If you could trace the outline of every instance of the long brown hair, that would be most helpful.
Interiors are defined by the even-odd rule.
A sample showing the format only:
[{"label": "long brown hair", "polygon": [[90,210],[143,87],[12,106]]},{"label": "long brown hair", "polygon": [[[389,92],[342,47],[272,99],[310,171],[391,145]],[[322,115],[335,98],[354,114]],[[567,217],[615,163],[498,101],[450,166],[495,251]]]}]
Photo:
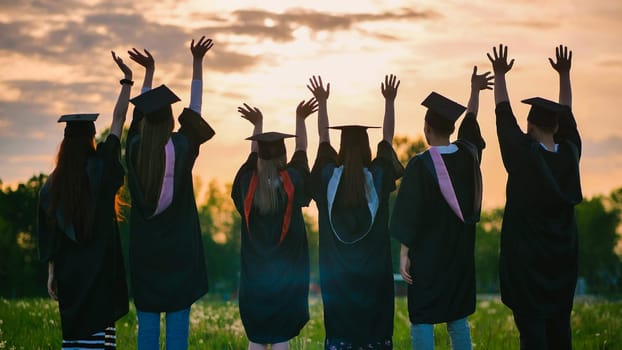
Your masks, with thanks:
[{"label": "long brown hair", "polygon": [[56,166],[51,176],[50,189],[51,202],[48,211],[48,217],[51,225],[57,225],[55,211],[60,208],[64,217],[65,225],[73,224],[76,231],[77,239],[81,241],[89,239],[93,218],[89,216],[92,204],[90,196],[89,183],[86,168],[88,156],[95,152],[95,146],[94,137],[89,136],[77,136],[65,137],[60,146],[56,161]]},{"label": "long brown hair", "polygon": [[369,141],[366,131],[360,132],[342,132],[341,139],[341,143],[337,162],[345,167],[339,184],[340,194],[340,203],[347,208],[352,208],[368,203],[365,194],[365,178],[363,172],[363,168],[371,166],[371,150],[369,145]]},{"label": "long brown hair", "polygon": [[168,113],[169,117],[159,118],[143,118],[141,126],[140,139],[138,146],[137,156],[135,160],[136,173],[146,202],[149,205],[155,206],[159,198],[162,183],[164,174],[165,162],[165,146],[172,132],[174,125],[172,114],[172,108],[169,106],[160,111],[160,113]]},{"label": "long brown hair", "polygon": [[[257,159],[257,169],[258,183],[253,202],[254,205],[262,215],[275,213],[279,207],[279,202],[284,200],[284,192],[278,189],[283,187],[280,177],[279,170],[285,169],[286,161],[286,155],[279,156],[281,157],[268,160],[260,158]],[[275,181],[279,182],[280,186],[275,186]]]}]

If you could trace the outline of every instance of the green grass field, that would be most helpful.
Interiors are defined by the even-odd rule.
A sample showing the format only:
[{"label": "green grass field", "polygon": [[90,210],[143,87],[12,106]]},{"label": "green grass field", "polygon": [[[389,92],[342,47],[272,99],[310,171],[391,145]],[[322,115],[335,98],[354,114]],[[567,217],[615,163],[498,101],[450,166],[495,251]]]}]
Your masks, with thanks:
[{"label": "green grass field", "polygon": [[[60,323],[56,304],[48,299],[32,299],[12,300],[0,299],[0,349],[59,349],[61,340]],[[190,349],[246,349],[247,343],[236,303],[209,300],[205,299],[198,302],[193,306],[191,314]],[[622,349],[622,301],[613,302],[601,300],[578,300],[575,304],[572,319],[574,349]],[[485,298],[477,301],[477,311],[469,318],[475,349],[518,349],[518,335],[510,312],[497,298]],[[321,300],[311,299],[311,318],[299,336],[290,341],[290,349],[322,349],[324,335]],[[405,298],[397,298],[396,303],[396,312],[394,334],[394,349],[409,349],[410,345],[406,302]],[[135,312],[132,305],[130,313],[117,322],[117,348],[122,349],[135,349],[137,328]],[[449,342],[444,325],[435,326],[436,349],[449,349]]]}]

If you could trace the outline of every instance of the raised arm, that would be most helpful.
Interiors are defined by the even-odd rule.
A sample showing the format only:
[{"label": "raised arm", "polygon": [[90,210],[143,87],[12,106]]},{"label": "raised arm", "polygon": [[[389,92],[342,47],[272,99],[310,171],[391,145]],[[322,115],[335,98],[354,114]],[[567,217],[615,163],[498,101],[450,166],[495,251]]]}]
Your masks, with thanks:
[{"label": "raised arm", "polygon": [[133,50],[128,51],[130,58],[145,68],[145,74],[143,84],[141,89],[141,93],[151,90],[152,86],[154,73],[155,69],[155,60],[151,54],[148,50],[144,49],[145,54],[142,53],[135,48],[131,49]]},{"label": "raised arm", "polygon": [[494,82],[495,88],[494,87],[495,106],[502,102],[509,102],[509,98],[505,78],[505,74],[512,69],[514,62],[513,58],[508,64],[507,59],[507,47],[500,43],[499,48],[499,52],[497,52],[496,47],[493,47],[494,59],[488,52],[487,55],[492,64],[495,78]]},{"label": "raised arm", "polygon": [[310,115],[318,110],[318,104],[317,99],[313,98],[305,102],[304,100],[299,103],[296,110],[296,151],[302,151],[306,152],[308,145],[307,138],[307,134],[305,122],[306,118]]},{"label": "raised arm", "polygon": [[[237,111],[241,114],[241,117],[251,122],[254,126],[253,135],[261,134],[263,126],[263,116],[260,110],[256,107],[251,107],[244,102],[243,106],[238,107]],[[251,152],[258,152],[258,146],[257,141],[252,140],[251,145]]]},{"label": "raised arm", "polygon": [[326,89],[324,88],[322,80],[320,76],[314,76],[309,79],[310,85],[307,85],[307,88],[311,91],[318,103],[318,125],[319,143],[326,142],[330,143],[329,132],[328,127],[329,125],[327,107],[327,100],[329,96],[330,90],[330,83],[327,84]]},{"label": "raised arm", "polygon": [[561,45],[556,48],[556,62],[549,58],[550,65],[559,73],[559,104],[565,105],[572,108],[572,96],[570,78],[570,72],[572,56],[572,51],[569,51],[566,46]]},{"label": "raised arm", "polygon": [[479,105],[479,94],[481,90],[492,89],[493,81],[490,81],[495,77],[490,75],[490,71],[480,75],[477,74],[477,66],[473,66],[473,72],[471,78],[471,88],[470,95],[467,107],[467,114],[472,113],[476,117],[478,113]]},{"label": "raised arm", "polygon": [[202,102],[202,94],[203,86],[202,82],[203,68],[203,59],[206,53],[210,50],[213,45],[212,39],[205,39],[205,36],[202,36],[195,46],[194,40],[191,41],[190,48],[193,58],[193,69],[191,87],[191,94],[189,108],[198,113],[201,114]]},{"label": "raised arm", "polygon": [[381,92],[385,99],[385,110],[383,122],[383,141],[385,141],[392,145],[393,138],[394,134],[395,124],[395,111],[394,104],[400,82],[395,75],[392,74],[385,77],[384,83],[381,83]]},{"label": "raised arm", "polygon": [[121,88],[118,99],[115,105],[110,129],[110,133],[116,136],[120,141],[126,117],[130,95],[132,84],[133,86],[132,75],[132,71],[123,61],[120,57],[116,56],[115,52],[111,50],[112,58],[124,74],[124,78],[120,81],[121,85]]}]

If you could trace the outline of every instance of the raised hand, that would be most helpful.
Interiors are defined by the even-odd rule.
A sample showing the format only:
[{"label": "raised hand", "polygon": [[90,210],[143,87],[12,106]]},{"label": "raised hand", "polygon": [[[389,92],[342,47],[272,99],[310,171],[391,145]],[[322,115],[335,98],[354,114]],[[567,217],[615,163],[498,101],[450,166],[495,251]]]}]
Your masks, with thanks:
[{"label": "raised hand", "polygon": [[488,52],[487,55],[493,66],[493,70],[495,75],[499,75],[504,74],[511,70],[514,63],[514,58],[508,64],[507,59],[508,55],[507,54],[507,47],[500,43],[499,48],[499,52],[497,52],[496,47],[493,47],[494,60]]},{"label": "raised hand", "polygon": [[244,103],[243,106],[238,107],[237,111],[241,114],[241,117],[249,121],[254,125],[257,126],[257,125],[262,123],[263,119],[263,116],[260,110],[256,107],[251,107]]},{"label": "raised hand", "polygon": [[131,59],[147,69],[151,69],[152,71],[155,67],[155,61],[153,57],[148,50],[144,49],[145,54],[142,53],[135,48],[131,49],[133,50],[128,51],[128,53]]},{"label": "raised hand", "polygon": [[386,98],[384,99],[394,100],[396,97],[398,88],[400,84],[400,82],[395,75],[391,74],[392,75],[385,75],[385,78],[384,83],[381,83],[381,89],[382,95]]},{"label": "raised hand", "polygon": [[194,58],[197,59],[202,59],[205,55],[213,46],[213,44],[212,39],[209,39],[205,40],[205,36],[202,36],[199,41],[195,44],[194,39],[192,40],[190,45],[190,49]]},{"label": "raised hand", "polygon": [[132,78],[132,71],[129,66],[128,67],[118,55],[117,57],[115,51],[111,51],[112,57],[115,62],[124,74],[125,79],[127,79],[131,80]]},{"label": "raised hand", "polygon": [[559,45],[559,47],[556,47],[556,63],[550,57],[548,59],[552,67],[560,74],[569,72],[571,67],[572,51],[568,50],[567,46]]},{"label": "raised hand", "polygon": [[318,102],[325,101],[328,99],[330,91],[330,83],[327,84],[326,89],[324,88],[322,80],[320,76],[316,77],[317,76],[313,76],[309,80],[311,85],[307,85],[307,87],[318,101]]},{"label": "raised hand", "polygon": [[480,75],[477,74],[477,66],[473,66],[473,72],[471,78],[471,89],[477,91],[487,89],[492,89],[494,76],[492,76],[490,71]]},{"label": "raised hand", "polygon": [[296,109],[296,117],[298,118],[305,119],[310,115],[318,110],[318,106],[319,104],[316,98],[312,98],[307,101],[303,100],[299,103]]}]

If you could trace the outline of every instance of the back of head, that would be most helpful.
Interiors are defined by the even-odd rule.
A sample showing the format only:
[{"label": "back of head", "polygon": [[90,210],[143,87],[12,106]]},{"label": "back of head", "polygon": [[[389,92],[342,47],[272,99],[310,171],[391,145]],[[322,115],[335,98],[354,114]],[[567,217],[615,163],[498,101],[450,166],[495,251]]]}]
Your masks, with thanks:
[{"label": "back of head", "polygon": [[541,136],[551,137],[557,132],[559,115],[563,110],[563,106],[553,101],[538,97],[534,97],[520,101],[531,106],[527,119],[528,121],[528,133],[537,138]]},{"label": "back of head", "polygon": [[[169,105],[144,117],[141,122],[140,139],[134,164],[139,182],[146,201],[149,205],[155,206],[159,198],[165,167],[165,155],[164,148],[171,135],[174,126],[171,106]],[[154,115],[158,116],[155,118],[151,117]]]},{"label": "back of head", "polygon": [[340,147],[338,158],[338,163],[344,167],[343,174],[339,186],[341,190],[340,200],[342,207],[351,208],[363,205],[367,202],[365,195],[365,178],[363,173],[363,169],[370,166],[371,162],[371,150],[369,144],[369,139],[365,129],[355,130],[346,132],[342,132]]}]

